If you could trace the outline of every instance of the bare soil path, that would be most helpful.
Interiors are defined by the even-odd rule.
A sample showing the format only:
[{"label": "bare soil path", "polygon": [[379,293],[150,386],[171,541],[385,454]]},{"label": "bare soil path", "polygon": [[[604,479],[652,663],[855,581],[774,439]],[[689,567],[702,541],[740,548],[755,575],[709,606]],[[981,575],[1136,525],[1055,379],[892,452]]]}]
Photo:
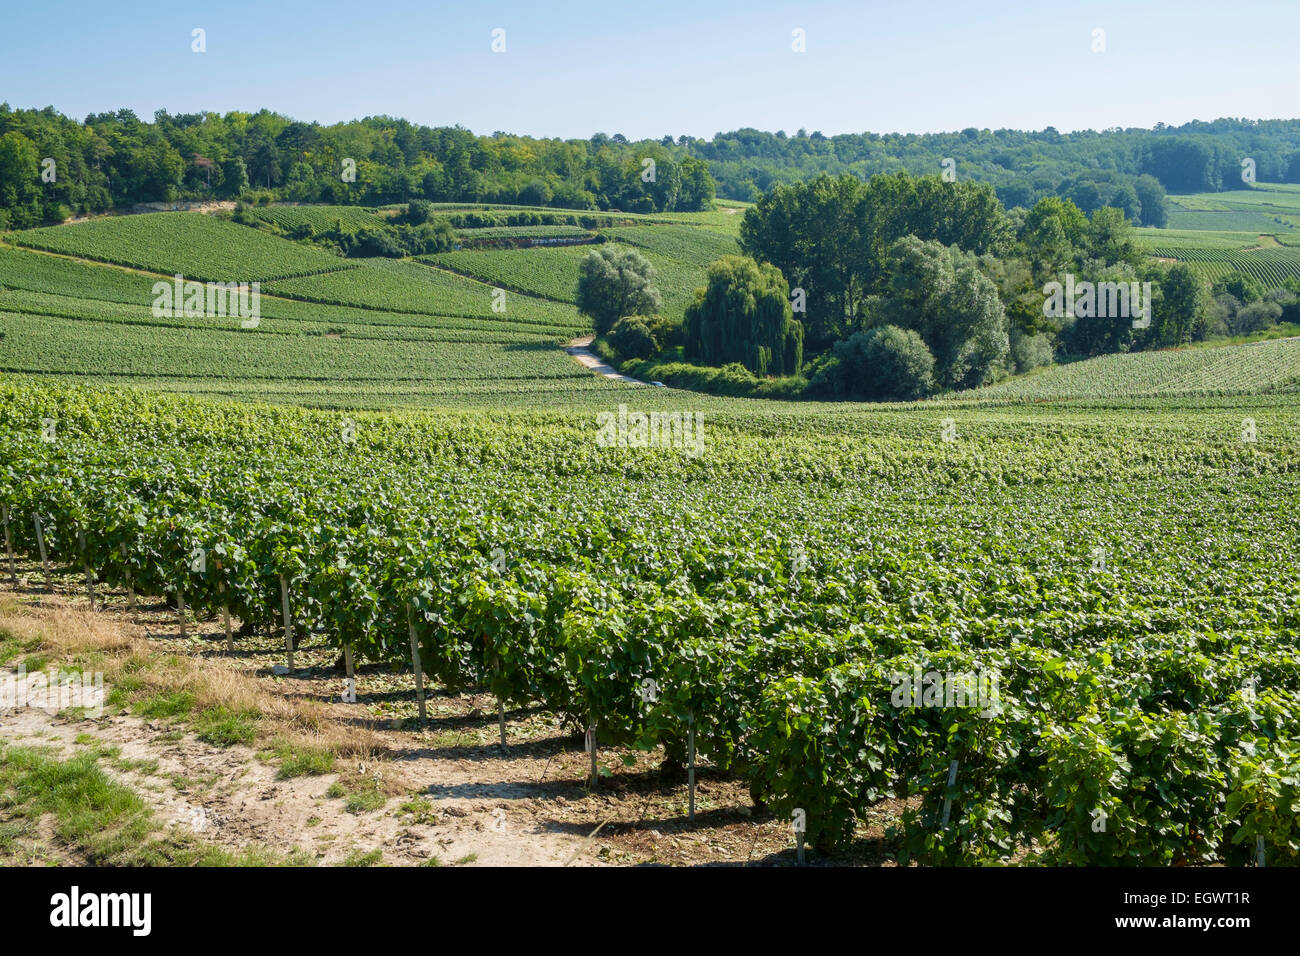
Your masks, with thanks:
[{"label": "bare soil path", "polygon": [[565,350],[581,365],[597,374],[613,379],[641,385],[649,384],[622,374],[602,360],[590,350],[590,346],[595,336],[590,335],[574,339],[565,346]]}]

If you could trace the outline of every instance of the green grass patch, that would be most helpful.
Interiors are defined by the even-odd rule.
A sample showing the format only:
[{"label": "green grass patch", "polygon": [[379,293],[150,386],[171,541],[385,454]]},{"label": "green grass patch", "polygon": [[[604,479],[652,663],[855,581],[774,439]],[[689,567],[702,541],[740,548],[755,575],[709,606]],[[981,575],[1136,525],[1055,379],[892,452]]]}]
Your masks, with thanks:
[{"label": "green grass patch", "polygon": [[281,761],[277,777],[284,779],[308,775],[317,775],[331,772],[334,767],[335,755],[327,750],[316,748],[294,748],[284,745],[272,752]]},{"label": "green grass patch", "polygon": [[195,723],[196,734],[200,740],[222,747],[227,747],[237,744],[250,744],[255,740],[257,722],[261,715],[256,711],[247,709],[233,710],[219,704],[200,713]]},{"label": "green grass patch", "polygon": [[191,715],[196,705],[197,699],[192,692],[184,690],[167,690],[135,702],[131,706],[132,711],[139,716],[149,719],[174,719]]},{"label": "green grass patch", "polygon": [[349,813],[357,814],[374,811],[383,808],[387,801],[387,797],[377,789],[366,788],[350,793],[345,802],[345,808]]},{"label": "green grass patch", "polygon": [[382,862],[382,850],[377,848],[363,854],[360,850],[353,851],[342,861],[341,865],[347,867],[368,867],[377,865]]}]

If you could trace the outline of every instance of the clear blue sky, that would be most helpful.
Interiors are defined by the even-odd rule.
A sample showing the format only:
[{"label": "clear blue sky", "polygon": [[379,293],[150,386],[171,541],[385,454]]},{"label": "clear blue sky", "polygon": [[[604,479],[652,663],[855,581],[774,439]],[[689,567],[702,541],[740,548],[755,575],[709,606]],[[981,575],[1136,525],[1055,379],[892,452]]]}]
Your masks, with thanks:
[{"label": "clear blue sky", "polygon": [[[129,108],[148,119],[159,108],[180,112],[272,109],[300,120],[330,122],[385,113],[432,125],[463,125],[480,134],[499,130],[539,136],[586,137],[597,131],[640,137],[703,135],[744,127],[825,132],[928,132],[976,127],[1095,129],[1229,117],[1268,118],[1300,116],[1300,0],[1125,0],[1121,2],[862,0],[855,2],[773,3],[763,0],[454,2],[264,0],[260,2],[80,2],[8,0],[0,12],[0,99],[15,107],[52,107],[79,120],[92,112]],[[207,53],[191,53],[191,29],[206,29]],[[492,29],[505,29],[506,53],[491,52]],[[1105,30],[1106,52],[1091,52],[1093,29]],[[806,33],[806,53],[792,52],[792,30]]]}]

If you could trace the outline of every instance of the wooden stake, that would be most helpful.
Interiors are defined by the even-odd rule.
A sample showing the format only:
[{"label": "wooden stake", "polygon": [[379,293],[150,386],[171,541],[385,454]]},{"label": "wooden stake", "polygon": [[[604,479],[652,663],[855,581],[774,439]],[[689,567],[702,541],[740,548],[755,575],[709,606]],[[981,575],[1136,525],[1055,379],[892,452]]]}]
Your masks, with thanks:
[{"label": "wooden stake", "polygon": [[87,590],[91,608],[92,612],[95,607],[95,597],[92,573],[86,555],[86,541],[84,531],[78,530],[78,541],[81,552]]},{"label": "wooden stake", "polygon": [[46,581],[47,592],[53,593],[51,573],[45,545],[43,532],[39,514],[34,512],[33,517],[39,555],[41,560]]},{"label": "wooden stake", "polygon": [[226,650],[228,654],[233,655],[234,648],[233,639],[228,602],[225,597],[225,587],[224,582],[219,582],[219,591],[222,597],[223,604],[222,608],[223,624],[226,641]]},{"label": "wooden stake", "polygon": [[[498,697],[498,716],[500,740],[500,745],[503,750],[507,748],[507,743],[504,700]],[[499,678],[501,667],[499,656],[495,663],[495,669]]]},{"label": "wooden stake", "polygon": [[347,679],[351,682],[348,686],[352,687],[355,692],[355,678],[351,644],[344,644],[343,648],[345,665],[345,672]]},{"label": "wooden stake", "polygon": [[587,741],[590,752],[591,782],[592,789],[598,789],[597,738],[596,725],[593,721],[589,726],[587,732]]},{"label": "wooden stake", "polygon": [[178,586],[176,591],[178,610],[178,616],[180,627],[180,635],[183,641],[187,639],[186,609],[182,589]]},{"label": "wooden stake", "polygon": [[1256,865],[1259,867],[1265,867],[1265,843],[1263,835],[1258,835],[1256,847]]},{"label": "wooden stake", "polygon": [[122,543],[121,549],[127,581],[128,599],[128,605],[131,619],[134,623],[135,617],[135,595],[131,570],[127,561],[128,554],[126,544]]},{"label": "wooden stake", "polygon": [[282,596],[283,619],[287,656],[287,665],[289,670],[293,671],[293,627],[291,622],[287,577],[282,573],[280,577]]},{"label": "wooden stake", "polygon": [[696,794],[695,773],[695,761],[696,757],[693,722],[693,710],[688,715],[688,787],[689,791],[688,820],[693,823],[695,816],[695,798]]},{"label": "wooden stake", "polygon": [[958,769],[958,760],[951,760],[947,783],[947,790],[942,810],[941,825],[945,827],[949,824],[952,802],[951,790],[955,785]]},{"label": "wooden stake", "polygon": [[9,524],[9,512],[6,504],[0,507],[0,512],[3,516],[3,529],[5,545],[10,571],[12,583],[16,590],[18,582],[14,553],[12,548]]},{"label": "wooden stake", "polygon": [[426,720],[426,706],[423,685],[423,677],[418,644],[414,623],[414,615],[413,608],[408,604],[407,609],[408,625],[413,666],[415,673],[416,690],[419,718],[422,722]]}]

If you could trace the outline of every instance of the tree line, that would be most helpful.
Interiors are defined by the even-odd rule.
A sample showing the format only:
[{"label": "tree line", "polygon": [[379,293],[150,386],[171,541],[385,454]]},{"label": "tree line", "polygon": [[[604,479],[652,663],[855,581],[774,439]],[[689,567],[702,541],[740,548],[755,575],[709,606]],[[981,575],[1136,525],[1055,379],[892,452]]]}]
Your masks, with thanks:
[{"label": "tree line", "polygon": [[708,209],[715,195],[752,202],[776,186],[849,173],[864,181],[881,172],[936,173],[943,167],[958,179],[990,183],[1003,206],[1028,208],[1044,197],[1068,198],[1088,216],[1104,207],[1119,208],[1134,225],[1163,226],[1167,220],[1165,193],[1240,189],[1245,159],[1260,182],[1300,182],[1300,120],[1194,122],[1176,127],[1075,132],[969,129],[941,134],[785,134],[743,129],[703,138],[681,135],[634,141],[600,132],[586,139],[540,139],[506,134],[476,135],[461,127],[428,127],[385,115],[329,125],[300,122],[270,111],[175,114],[159,110],[150,123],[129,110],[93,114],[78,122],[52,109],[16,110],[0,103],[0,228],[20,228],[59,221],[74,213],[98,213],[146,202],[243,198],[383,206],[417,199],[638,212]]},{"label": "tree line", "polygon": [[1165,192],[1182,193],[1244,188],[1242,161],[1251,159],[1254,177],[1263,182],[1300,182],[1300,120],[1219,119],[1212,122],[1195,121],[1179,126],[1156,125],[1153,129],[1116,129],[1062,133],[1050,127],[1041,131],[997,130],[968,128],[958,132],[927,134],[845,134],[827,137],[819,132],[771,133],[748,128],[687,142],[692,155],[708,161],[722,197],[752,201],[775,186],[809,180],[821,174],[851,173],[864,180],[878,173],[905,170],[920,176],[939,172],[948,159],[957,178],[989,182],[1006,208],[1029,207],[1047,195],[1070,199],[1088,215],[1105,206],[1123,209],[1127,219],[1137,225],[1162,226],[1166,223]]},{"label": "tree line", "polygon": [[237,198],[383,206],[420,199],[437,202],[501,203],[646,213],[710,209],[716,189],[706,163],[681,146],[599,134],[587,140],[537,139],[500,133],[480,137],[460,127],[433,128],[383,116],[326,126],[295,121],[270,111],[178,114],[158,111],[149,123],[128,110],[94,114],[79,123],[50,108],[18,111],[0,103],[0,228],[22,228],[61,221],[75,213],[98,213],[148,202]]},{"label": "tree line", "polygon": [[615,360],[649,360],[628,372],[709,390],[780,397],[908,399],[973,388],[1065,358],[1177,346],[1222,335],[1247,335],[1300,319],[1299,283],[1271,290],[1244,276],[1232,275],[1210,286],[1187,263],[1164,264],[1145,255],[1133,244],[1132,223],[1119,208],[1103,207],[1088,215],[1071,200],[1046,196],[1029,208],[1005,209],[991,184],[896,172],[861,180],[850,173],[771,189],[746,212],[739,231],[743,255],[715,261],[679,326],[660,318],[615,311],[596,323]]}]

